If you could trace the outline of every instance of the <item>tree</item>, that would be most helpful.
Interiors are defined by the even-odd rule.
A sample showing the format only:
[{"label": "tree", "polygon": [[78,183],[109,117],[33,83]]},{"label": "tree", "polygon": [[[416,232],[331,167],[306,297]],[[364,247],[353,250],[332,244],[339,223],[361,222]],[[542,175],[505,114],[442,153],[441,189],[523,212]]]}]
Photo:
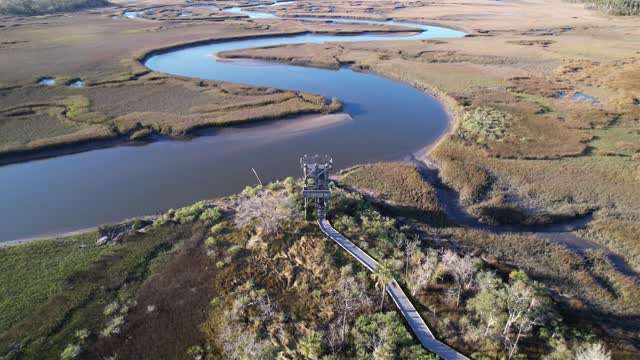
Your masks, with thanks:
[{"label": "tree", "polygon": [[410,261],[413,256],[419,251],[419,242],[417,239],[413,241],[406,241],[405,244],[404,254],[405,262],[405,279],[408,283],[409,279],[409,271]]},{"label": "tree", "polygon": [[478,269],[480,264],[480,260],[469,255],[461,257],[452,251],[447,250],[442,257],[442,262],[446,268],[454,277],[456,284],[456,306],[458,306],[462,291],[470,288],[473,283],[474,276]]},{"label": "tree", "polygon": [[341,326],[341,340],[344,344],[347,325],[351,318],[353,316],[360,310],[371,306],[372,302],[366,291],[366,286],[353,275],[353,271],[350,266],[346,266],[341,269],[341,275],[338,286],[337,293],[337,307],[341,314],[340,322]]},{"label": "tree", "polygon": [[414,296],[421,290],[426,288],[432,281],[436,273],[438,262],[439,261],[437,252],[435,250],[429,249],[425,255],[418,251],[419,256],[414,256],[414,260],[418,263],[409,271],[407,282],[412,295]]},{"label": "tree", "polygon": [[397,313],[392,312],[361,315],[355,322],[353,329],[351,331],[355,353],[355,359],[360,360],[380,359],[381,360],[393,359],[420,360],[429,359],[428,354],[422,347],[416,344],[415,340],[403,324]]},{"label": "tree", "polygon": [[530,334],[534,326],[538,326],[544,324],[549,317],[551,312],[550,304],[548,299],[543,293],[542,288],[539,284],[518,279],[512,282],[508,285],[499,293],[506,308],[507,312],[507,318],[503,330],[503,340],[508,351],[509,360],[515,354],[518,348],[518,344],[521,338]]},{"label": "tree", "polygon": [[468,301],[467,306],[468,309],[474,312],[479,321],[479,327],[481,327],[483,338],[487,341],[494,342],[499,339],[501,333],[502,327],[506,322],[506,312],[500,298],[496,292],[492,291],[481,291],[474,297]]},{"label": "tree", "polygon": [[257,338],[254,331],[240,324],[229,322],[223,328],[220,335],[220,341],[224,355],[227,359],[236,360],[265,359],[271,347],[269,341],[262,341]]},{"label": "tree", "polygon": [[607,350],[605,345],[602,343],[593,343],[595,344],[590,344],[584,347],[575,354],[574,360],[611,360],[611,353]]},{"label": "tree", "polygon": [[260,313],[258,317],[260,320],[264,321],[272,319],[274,317],[276,308],[276,303],[272,302],[270,297],[267,293],[259,296],[256,300],[255,303]]},{"label": "tree", "polygon": [[238,203],[235,221],[236,226],[243,227],[250,225],[254,225],[263,235],[270,235],[281,231],[284,223],[296,217],[300,217],[300,210],[294,200],[288,196],[282,196],[271,193],[265,191],[261,191],[254,196],[241,198]]},{"label": "tree", "polygon": [[394,280],[393,273],[393,267],[392,263],[388,260],[383,260],[378,263],[375,272],[371,275],[376,283],[376,287],[378,287],[382,290],[381,297],[381,310],[384,306],[384,302],[386,295],[386,287]]},{"label": "tree", "polygon": [[479,292],[467,304],[468,309],[474,313],[484,333],[484,339],[497,341],[501,340],[508,354],[509,360],[516,354],[520,340],[531,334],[534,327],[545,324],[553,314],[550,302],[541,285],[526,278],[526,274],[519,272],[513,273],[511,277],[512,281],[508,284],[504,284],[495,275],[488,272],[481,272],[477,277]]}]

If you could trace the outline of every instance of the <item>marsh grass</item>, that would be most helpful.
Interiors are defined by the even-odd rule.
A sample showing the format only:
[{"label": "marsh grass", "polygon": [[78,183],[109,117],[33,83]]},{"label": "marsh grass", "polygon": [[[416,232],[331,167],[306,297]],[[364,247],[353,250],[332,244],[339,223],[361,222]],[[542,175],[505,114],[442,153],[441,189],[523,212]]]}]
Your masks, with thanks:
[{"label": "marsh grass", "polygon": [[[104,306],[114,300],[123,301],[134,296],[137,288],[150,274],[150,267],[154,259],[181,240],[188,228],[175,226],[169,226],[143,235],[132,235],[122,244],[98,247],[94,244],[97,234],[93,232],[66,238],[47,240],[20,245],[0,248],[0,289],[3,295],[0,305],[0,353],[10,359],[15,357],[38,358],[56,358],[72,340],[75,330],[87,329],[94,335],[98,333],[106,320],[103,313]],[[45,337],[48,342],[41,342]]]},{"label": "marsh grass", "polygon": [[585,0],[583,1],[589,5],[602,10],[613,15],[631,16],[636,15],[640,15],[640,1],[636,0]]},{"label": "marsh grass", "polygon": [[404,163],[379,163],[381,164],[363,165],[350,171],[340,179],[340,183],[354,188],[372,191],[376,199],[390,202],[395,210],[400,210],[394,215],[415,217],[434,225],[442,225],[447,221],[438,203],[434,189],[425,182],[416,165]]},{"label": "marsh grass", "polygon": [[107,0],[58,0],[54,1],[44,0],[14,0],[12,1],[4,1],[0,2],[0,14],[11,15],[29,16],[47,14],[61,12],[76,11],[91,8],[106,6],[110,4]]},{"label": "marsh grass", "polygon": [[137,140],[159,133],[171,135],[180,135],[203,127],[218,126],[264,120],[276,119],[292,115],[312,113],[331,113],[339,111],[343,105],[336,99],[329,101],[322,96],[235,84],[225,84],[212,81],[198,81],[164,77],[144,69],[137,72],[128,72],[100,82],[90,82],[81,89],[72,89],[67,86],[40,87],[36,86],[23,86],[9,91],[0,102],[0,124],[3,128],[0,138],[0,155],[16,154],[54,148],[67,147],[98,140],[110,139]]},{"label": "marsh grass", "polygon": [[637,222],[623,219],[616,219],[602,218],[594,221],[584,232],[587,236],[595,241],[608,247],[617,253],[622,255],[635,270],[640,273],[640,226]]}]

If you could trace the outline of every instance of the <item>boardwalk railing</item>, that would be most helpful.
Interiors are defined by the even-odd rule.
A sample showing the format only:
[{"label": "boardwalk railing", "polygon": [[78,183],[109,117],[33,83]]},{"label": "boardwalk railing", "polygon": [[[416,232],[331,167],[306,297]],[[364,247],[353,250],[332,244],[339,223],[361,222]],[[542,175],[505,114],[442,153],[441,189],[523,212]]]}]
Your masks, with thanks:
[{"label": "boardwalk railing", "polygon": [[[413,305],[397,282],[395,279],[385,288],[417,337],[424,348],[436,354],[446,360],[468,360],[468,358],[445,344],[437,340]],[[366,253],[332,227],[328,220],[321,218],[318,222],[321,230],[370,271],[375,273],[378,263]]]}]

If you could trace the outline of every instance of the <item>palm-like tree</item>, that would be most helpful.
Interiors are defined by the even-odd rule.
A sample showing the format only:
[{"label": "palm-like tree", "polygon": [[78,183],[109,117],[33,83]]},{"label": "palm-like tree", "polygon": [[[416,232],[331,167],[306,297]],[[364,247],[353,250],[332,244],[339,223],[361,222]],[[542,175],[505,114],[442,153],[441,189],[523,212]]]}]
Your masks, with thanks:
[{"label": "palm-like tree", "polygon": [[380,288],[382,292],[381,297],[381,309],[383,309],[386,295],[386,287],[394,280],[393,273],[393,266],[391,262],[387,260],[383,260],[378,263],[375,272],[371,275],[376,282],[376,286]]},{"label": "palm-like tree", "polygon": [[313,359],[318,359],[320,354],[322,350],[322,337],[315,331],[310,334],[304,337],[300,340],[300,344],[301,351],[306,358]]}]

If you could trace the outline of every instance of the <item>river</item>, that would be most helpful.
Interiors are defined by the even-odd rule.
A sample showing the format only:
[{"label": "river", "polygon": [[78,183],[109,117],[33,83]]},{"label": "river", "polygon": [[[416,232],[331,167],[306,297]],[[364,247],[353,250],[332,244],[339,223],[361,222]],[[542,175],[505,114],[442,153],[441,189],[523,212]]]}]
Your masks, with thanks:
[{"label": "river", "polygon": [[[337,42],[407,40],[462,37],[464,33],[454,30],[411,23],[321,18],[304,20],[386,24],[406,27],[413,32],[409,34],[368,34],[341,36],[314,34],[252,38],[194,46],[169,51],[149,57],[144,65],[156,71],[170,74],[303,91],[339,98],[344,104],[344,111],[352,116],[352,120],[331,123],[327,126],[309,126],[307,118],[286,119],[249,125],[212,129],[189,141],[161,140],[142,146],[117,146],[69,155],[8,165],[0,167],[0,241],[40,237],[86,228],[187,205],[201,199],[218,197],[238,192],[248,185],[257,184],[251,168],[256,169],[264,182],[300,174],[298,159],[303,154],[327,153],[333,156],[337,170],[354,164],[408,158],[417,151],[437,141],[447,130],[448,116],[443,107],[436,99],[413,87],[372,74],[353,71],[349,69],[331,70],[254,61],[217,61],[211,55],[221,51],[287,44]],[[267,15],[233,7],[227,11],[244,13],[254,18],[263,18]]]}]

